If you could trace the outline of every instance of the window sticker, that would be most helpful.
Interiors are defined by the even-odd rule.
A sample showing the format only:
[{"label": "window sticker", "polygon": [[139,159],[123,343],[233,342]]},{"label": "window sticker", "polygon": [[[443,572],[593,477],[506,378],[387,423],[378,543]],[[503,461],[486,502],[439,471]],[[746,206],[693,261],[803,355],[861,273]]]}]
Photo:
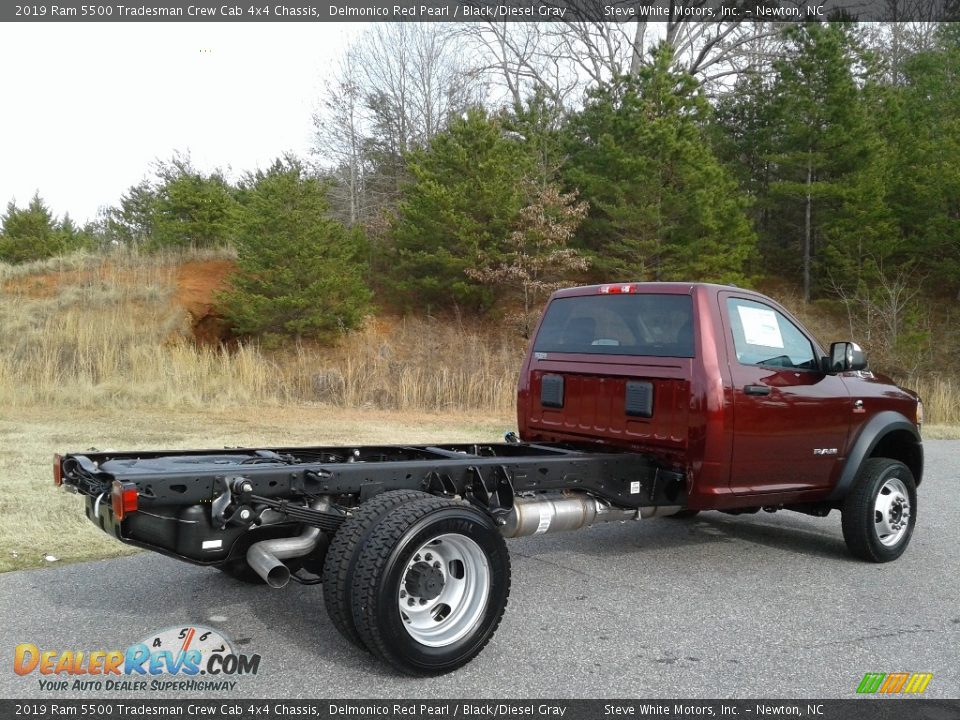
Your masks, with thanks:
[{"label": "window sticker", "polygon": [[758,345],[773,348],[784,349],[784,343],[775,312],[769,309],[738,305],[738,311],[744,331],[745,342],[750,345]]}]

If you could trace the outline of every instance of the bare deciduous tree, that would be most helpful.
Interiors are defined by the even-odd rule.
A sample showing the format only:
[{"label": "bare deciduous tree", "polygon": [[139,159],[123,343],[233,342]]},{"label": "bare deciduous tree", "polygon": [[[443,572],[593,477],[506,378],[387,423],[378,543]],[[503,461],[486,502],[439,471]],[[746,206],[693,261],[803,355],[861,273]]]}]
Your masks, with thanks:
[{"label": "bare deciduous tree", "polygon": [[577,193],[562,193],[553,183],[543,187],[533,182],[530,187],[532,201],[520,211],[516,227],[507,240],[508,251],[503,262],[490,266],[466,270],[469,276],[481,282],[501,287],[508,291],[519,291],[523,304],[523,311],[518,320],[524,336],[528,338],[540,310],[539,306],[552,291],[569,283],[571,274],[585,270],[590,266],[588,260],[568,245],[588,212],[589,205],[585,201],[577,202]]},{"label": "bare deciduous tree", "polygon": [[315,149],[320,165],[332,173],[341,183],[339,191],[345,208],[342,212],[351,223],[366,221],[395,199],[402,179],[403,157],[410,150],[424,146],[447,125],[447,118],[483,101],[483,91],[476,72],[466,62],[448,28],[440,24],[396,23],[375,26],[363,34],[344,56],[327,85],[325,98],[314,118],[316,133]]},{"label": "bare deciduous tree", "polygon": [[670,4],[671,20],[656,23],[642,17],[632,21],[610,22],[578,19],[585,17],[600,17],[603,3],[598,0],[580,0],[582,12],[573,19],[539,24],[494,22],[464,27],[460,32],[471,39],[481,68],[499,80],[515,107],[532,91],[540,91],[564,105],[578,91],[608,82],[612,77],[636,74],[650,59],[650,51],[657,43],[664,42],[673,47],[676,67],[693,75],[709,89],[717,87],[727,79],[747,69],[762,71],[770,67],[780,50],[779,33],[776,24],[759,22],[742,23],[696,20],[682,10],[706,5],[705,0],[675,0]]},{"label": "bare deciduous tree", "polygon": [[935,45],[935,37],[938,23],[932,21],[935,17],[941,4],[940,0],[886,0],[889,16],[895,20],[905,16],[912,21],[864,24],[864,36],[871,49],[879,55],[887,80],[894,85],[902,85],[905,80],[903,66],[907,59],[917,53],[931,50]]},{"label": "bare deciduous tree", "polygon": [[331,192],[335,200],[334,207],[340,206],[346,209],[342,219],[352,225],[360,221],[364,214],[363,169],[363,151],[365,124],[365,110],[356,60],[356,51],[350,47],[343,56],[332,79],[327,81],[320,109],[314,114],[315,140],[314,150],[338,182]]},{"label": "bare deciduous tree", "polygon": [[867,257],[859,271],[857,281],[852,284],[844,284],[832,279],[831,284],[834,292],[843,304],[847,314],[850,337],[861,337],[874,350],[884,366],[897,368],[909,375],[915,372],[928,348],[922,343],[908,343],[905,348],[900,341],[909,328],[909,318],[922,288],[922,280],[911,266],[902,266],[892,271],[884,268],[883,264],[872,257]]}]

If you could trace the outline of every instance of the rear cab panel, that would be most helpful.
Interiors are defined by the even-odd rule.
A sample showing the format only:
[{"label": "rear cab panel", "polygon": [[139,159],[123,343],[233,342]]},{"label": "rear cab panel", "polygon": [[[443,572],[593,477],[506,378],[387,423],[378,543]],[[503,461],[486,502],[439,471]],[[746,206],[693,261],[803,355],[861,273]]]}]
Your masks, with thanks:
[{"label": "rear cab panel", "polygon": [[631,283],[574,288],[555,293],[542,317],[521,372],[518,390],[518,423],[522,439],[529,441],[590,441],[648,453],[665,463],[688,473],[688,489],[695,483],[724,483],[723,470],[729,448],[726,428],[724,388],[720,373],[710,292],[705,286],[686,283]]}]

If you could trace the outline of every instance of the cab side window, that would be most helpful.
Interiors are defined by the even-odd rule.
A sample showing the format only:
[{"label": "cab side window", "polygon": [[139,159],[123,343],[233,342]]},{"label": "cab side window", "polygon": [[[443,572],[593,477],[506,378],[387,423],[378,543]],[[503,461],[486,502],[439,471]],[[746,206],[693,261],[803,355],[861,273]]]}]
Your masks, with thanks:
[{"label": "cab side window", "polygon": [[730,297],[727,301],[727,308],[737,359],[741,364],[809,370],[816,370],[819,366],[813,346],[808,338],[780,312],[759,302]]}]

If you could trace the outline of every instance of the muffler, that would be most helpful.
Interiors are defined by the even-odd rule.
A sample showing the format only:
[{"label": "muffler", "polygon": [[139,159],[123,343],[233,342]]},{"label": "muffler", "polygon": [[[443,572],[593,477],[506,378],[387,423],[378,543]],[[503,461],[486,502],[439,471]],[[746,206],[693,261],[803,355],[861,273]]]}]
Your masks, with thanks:
[{"label": "muffler", "polygon": [[579,529],[601,522],[623,521],[638,518],[638,511],[634,509],[625,509],[613,507],[585,494],[548,496],[541,498],[515,498],[513,509],[500,530],[505,537],[512,538]]},{"label": "muffler", "polygon": [[[266,540],[252,544],[246,554],[247,564],[271,587],[280,589],[288,584],[290,579],[290,570],[281,560],[306,556],[315,549],[321,539],[322,532],[319,528],[309,526],[299,536]],[[313,504],[313,509],[323,509],[327,504],[323,501]]]}]

